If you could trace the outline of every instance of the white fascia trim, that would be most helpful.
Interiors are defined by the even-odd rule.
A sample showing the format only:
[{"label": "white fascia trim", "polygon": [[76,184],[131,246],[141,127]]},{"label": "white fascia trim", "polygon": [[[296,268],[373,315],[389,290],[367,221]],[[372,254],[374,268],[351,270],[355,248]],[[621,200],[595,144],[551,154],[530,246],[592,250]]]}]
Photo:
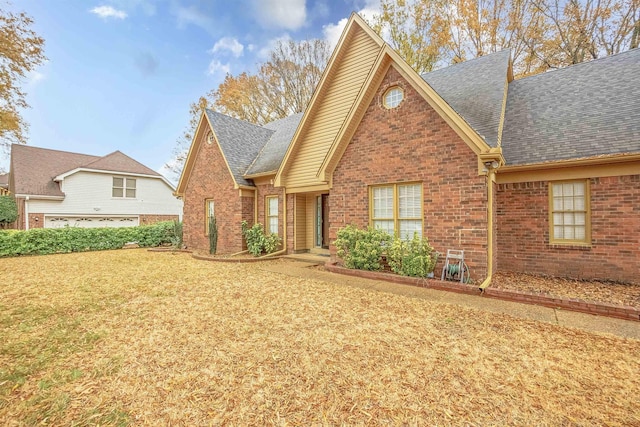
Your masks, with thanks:
[{"label": "white fascia trim", "polygon": [[159,179],[166,183],[174,192],[175,188],[164,176],[160,176],[144,174],[132,173],[116,171],[100,170],[85,168],[77,168],[57,176],[53,180],[57,182],[63,181],[67,177],[78,172],[87,172],[114,175],[141,177],[156,179]]},{"label": "white fascia trim", "polygon": [[42,195],[22,194],[15,194],[15,197],[26,198],[28,197],[32,199],[36,199],[55,200],[64,200],[65,196],[56,196]]}]

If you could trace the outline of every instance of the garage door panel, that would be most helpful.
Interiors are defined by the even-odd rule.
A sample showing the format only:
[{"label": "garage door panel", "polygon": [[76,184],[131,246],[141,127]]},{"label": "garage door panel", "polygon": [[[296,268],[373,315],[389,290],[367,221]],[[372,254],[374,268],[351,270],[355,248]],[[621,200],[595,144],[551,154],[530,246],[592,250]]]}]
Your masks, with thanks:
[{"label": "garage door panel", "polygon": [[71,216],[47,216],[45,219],[45,228],[61,228],[66,226],[70,227],[91,228],[110,227],[108,228],[139,226],[139,218],[137,217],[114,216],[104,217],[93,217]]}]

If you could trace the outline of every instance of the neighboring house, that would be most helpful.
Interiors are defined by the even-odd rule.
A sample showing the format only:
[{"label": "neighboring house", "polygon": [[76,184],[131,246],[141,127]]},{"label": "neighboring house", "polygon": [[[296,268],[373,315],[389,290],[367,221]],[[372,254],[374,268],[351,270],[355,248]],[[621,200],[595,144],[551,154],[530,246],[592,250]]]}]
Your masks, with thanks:
[{"label": "neighboring house", "polygon": [[637,263],[640,258],[640,49],[514,81],[509,51],[499,52],[419,76],[354,13],[350,19],[305,113],[259,127],[207,110],[201,116],[176,193],[184,198],[184,242],[194,250],[208,250],[207,219],[215,214],[219,228],[218,251],[230,253],[243,249],[240,221],[259,222],[283,238],[287,252],[311,251],[335,254],[334,243],[338,230],[349,224],[373,226],[407,238],[417,231],[442,253],[449,249],[463,249],[474,279],[488,285],[495,270],[637,282]]},{"label": "neighboring house", "polygon": [[16,228],[20,229],[41,228],[53,228],[66,226],[89,227],[117,227],[143,225],[165,220],[179,219],[182,214],[182,202],[172,195],[174,188],[164,177],[119,151],[101,157],[14,144],[11,149],[9,189],[16,199],[18,205],[19,217]]},{"label": "neighboring house", "polygon": [[8,173],[3,173],[5,174],[0,174],[0,196],[5,195],[9,193],[8,187],[9,177]]}]

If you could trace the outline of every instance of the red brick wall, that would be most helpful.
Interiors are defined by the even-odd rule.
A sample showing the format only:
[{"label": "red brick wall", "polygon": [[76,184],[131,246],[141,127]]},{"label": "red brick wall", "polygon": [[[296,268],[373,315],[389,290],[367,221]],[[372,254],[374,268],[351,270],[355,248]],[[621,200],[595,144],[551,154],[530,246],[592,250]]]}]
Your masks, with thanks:
[{"label": "red brick wall", "polygon": [[219,253],[232,253],[241,251],[243,247],[243,241],[241,231],[241,223],[243,219],[243,207],[247,202],[242,201],[238,190],[234,188],[234,182],[218,146],[215,142],[211,145],[204,141],[204,135],[199,135],[203,140],[197,153],[192,153],[196,158],[184,192],[183,228],[184,242],[188,249],[205,252],[209,252],[209,242],[208,237],[205,233],[205,199],[212,199],[215,203],[215,213],[218,229],[218,244],[217,248]]},{"label": "red brick wall", "polygon": [[167,221],[172,221],[180,219],[178,215],[162,215],[144,214],[139,215],[140,221],[140,225],[150,225],[158,222]]},{"label": "red brick wall", "polygon": [[640,175],[631,176],[590,178],[591,200],[591,227],[592,241],[590,247],[555,245],[549,245],[548,182],[532,182],[513,184],[500,184],[497,191],[498,219],[497,227],[498,241],[498,270],[511,271],[566,277],[609,280],[640,283],[638,264],[640,257]]},{"label": "red brick wall", "polygon": [[[339,229],[351,223],[363,228],[369,224],[369,206],[368,185],[416,181],[423,183],[424,201],[424,233],[436,250],[446,254],[446,249],[463,249],[474,280],[482,280],[486,276],[487,258],[487,194],[486,177],[477,175],[477,157],[465,143],[394,68],[390,68],[337,167],[333,175],[333,187],[329,196],[330,214],[330,242],[334,241]],[[382,107],[381,96],[391,86],[397,84],[404,89],[406,99],[395,109],[388,110]],[[333,258],[336,250],[332,244],[330,248]],[[443,265],[439,262],[437,268]]]}]

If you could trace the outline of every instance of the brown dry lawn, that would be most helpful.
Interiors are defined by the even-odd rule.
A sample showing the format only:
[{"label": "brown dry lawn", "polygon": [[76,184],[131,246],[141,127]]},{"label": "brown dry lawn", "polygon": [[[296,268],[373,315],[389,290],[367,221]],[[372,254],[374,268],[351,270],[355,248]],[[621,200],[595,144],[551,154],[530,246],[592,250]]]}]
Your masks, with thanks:
[{"label": "brown dry lawn", "polygon": [[450,305],[268,272],[259,264],[224,264],[193,260],[188,254],[152,253],[142,249],[7,259],[0,259],[0,425],[428,425],[481,426],[528,425],[640,425],[640,341],[597,334]]}]

